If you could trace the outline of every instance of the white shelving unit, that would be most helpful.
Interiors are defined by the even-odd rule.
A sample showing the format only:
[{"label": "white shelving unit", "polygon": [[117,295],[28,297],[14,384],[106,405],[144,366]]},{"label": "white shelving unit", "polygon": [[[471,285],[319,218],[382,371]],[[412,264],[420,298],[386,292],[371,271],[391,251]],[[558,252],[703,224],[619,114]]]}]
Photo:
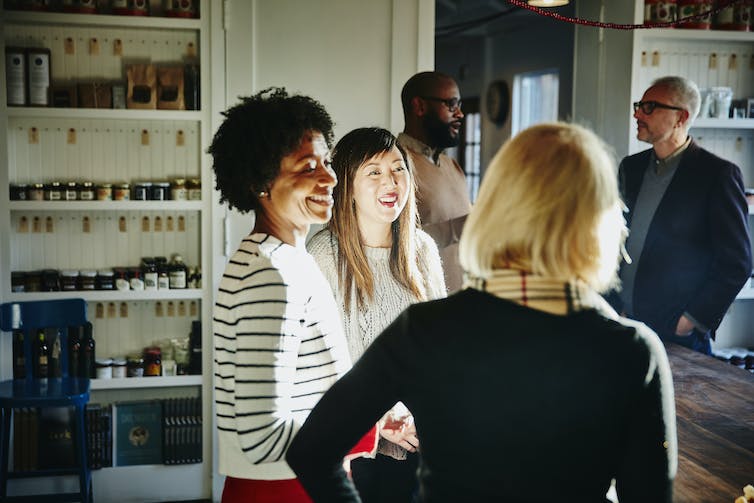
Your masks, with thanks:
[{"label": "white shelving unit", "polygon": [[[187,337],[192,320],[202,319],[203,375],[92,380],[92,402],[106,403],[143,398],[202,396],[203,438],[203,463],[188,465],[114,467],[93,471],[94,494],[98,502],[189,500],[211,497],[212,450],[211,257],[210,237],[212,181],[206,149],[211,139],[210,112],[210,1],[200,1],[200,19],[35,12],[0,10],[1,45],[50,48],[53,82],[125,81],[125,64],[131,62],[180,63],[184,56],[194,56],[200,63],[200,99],[203,109],[192,111],[30,107],[6,107],[6,86],[0,90],[0,239],[0,302],[80,297],[87,301],[99,356],[122,356],[164,339]],[[201,267],[204,285],[198,288],[146,291],[11,292],[11,271],[50,269],[92,269],[137,266],[142,256],[169,256],[179,252],[188,265]],[[109,183],[163,180],[175,178],[200,178],[202,185],[201,201],[9,201],[9,184],[76,180]],[[10,377],[10,343],[4,340],[0,344],[0,375]],[[39,491],[39,480],[10,484],[10,494]],[[68,480],[41,481],[53,491],[68,490]],[[116,42],[122,46],[121,54],[113,49]],[[5,68],[1,69],[0,81],[5,82]],[[100,50],[90,49],[96,38]]]},{"label": "white shelving unit", "polygon": [[[638,100],[654,79],[667,75],[682,75],[694,80],[701,89],[722,86],[732,87],[734,99],[754,98],[754,33],[741,31],[707,30],[674,28],[634,30],[632,37],[631,92],[632,100]],[[691,129],[691,134],[700,145],[716,154],[737,164],[741,169],[746,187],[754,189],[754,118],[735,119],[697,118]],[[754,346],[754,290],[748,282],[738,295],[737,300],[730,309],[717,333],[716,346]],[[648,145],[639,143],[635,136],[635,121],[628,113],[629,152],[634,153],[646,149]],[[644,0],[635,0],[634,22],[642,23],[644,14]],[[749,217],[750,230],[754,232],[754,218]],[[754,214],[750,205],[749,214]]]}]

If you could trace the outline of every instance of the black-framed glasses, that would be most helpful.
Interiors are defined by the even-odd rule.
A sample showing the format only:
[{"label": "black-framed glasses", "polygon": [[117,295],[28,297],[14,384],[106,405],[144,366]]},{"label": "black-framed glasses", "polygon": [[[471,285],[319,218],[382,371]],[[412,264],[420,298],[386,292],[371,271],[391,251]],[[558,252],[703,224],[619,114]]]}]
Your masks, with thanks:
[{"label": "black-framed glasses", "polygon": [[679,107],[673,106],[653,101],[641,101],[635,102],[633,104],[634,113],[641,109],[642,113],[646,115],[651,115],[656,108],[661,108],[666,109],[677,110],[681,111],[686,109]]},{"label": "black-framed glasses", "polygon": [[422,99],[434,101],[441,102],[447,107],[450,113],[454,113],[462,107],[462,100],[458,98],[454,98],[446,99],[438,97],[430,96],[421,96]]}]

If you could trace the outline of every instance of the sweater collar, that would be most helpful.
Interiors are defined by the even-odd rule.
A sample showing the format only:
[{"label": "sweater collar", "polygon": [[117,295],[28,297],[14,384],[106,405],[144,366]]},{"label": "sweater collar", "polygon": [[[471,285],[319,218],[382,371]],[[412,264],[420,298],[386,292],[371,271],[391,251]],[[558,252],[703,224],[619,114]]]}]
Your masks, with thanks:
[{"label": "sweater collar", "polygon": [[600,295],[581,280],[567,280],[544,277],[524,271],[511,269],[496,269],[486,278],[471,278],[467,277],[464,286],[487,292],[493,295],[520,305],[552,314],[565,315],[584,310],[593,309],[598,311],[607,318],[617,319],[618,315]]}]

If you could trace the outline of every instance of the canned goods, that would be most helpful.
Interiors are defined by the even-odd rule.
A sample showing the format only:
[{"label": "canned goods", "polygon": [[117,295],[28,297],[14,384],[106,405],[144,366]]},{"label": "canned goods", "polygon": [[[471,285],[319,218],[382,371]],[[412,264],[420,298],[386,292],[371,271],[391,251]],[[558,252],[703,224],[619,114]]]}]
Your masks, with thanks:
[{"label": "canned goods", "polygon": [[130,185],[127,183],[122,183],[120,184],[116,184],[113,189],[113,200],[120,201],[125,201],[130,200]]},{"label": "canned goods", "polygon": [[24,184],[10,184],[10,200],[18,201],[23,200],[28,200],[28,185]]},{"label": "canned goods", "polygon": [[178,201],[186,201],[188,198],[188,193],[185,180],[181,178],[175,178],[171,186],[171,199]]},{"label": "canned goods", "polygon": [[63,200],[69,201],[73,201],[78,200],[79,192],[78,184],[75,182],[68,182],[63,192]]},{"label": "canned goods", "polygon": [[61,185],[59,182],[52,182],[44,186],[44,199],[50,201],[60,201],[63,196]]},{"label": "canned goods", "polygon": [[[713,7],[713,0],[679,0],[678,7],[678,20],[680,20],[707,12],[711,11]],[[689,22],[679,24],[677,27],[691,29],[709,29],[711,25],[711,15],[707,15]]]},{"label": "canned goods", "polygon": [[151,200],[168,200],[170,197],[169,191],[170,189],[170,182],[153,182],[151,189]]},{"label": "canned goods", "polygon": [[85,201],[91,201],[95,199],[95,192],[94,187],[92,182],[83,182],[80,187],[78,195],[80,200]]},{"label": "canned goods", "polygon": [[143,201],[149,200],[151,196],[151,191],[152,183],[145,181],[135,182],[134,189],[134,200]]},{"label": "canned goods", "polygon": [[113,191],[111,183],[104,183],[96,186],[96,197],[98,201],[109,201],[113,200]]},{"label": "canned goods", "polygon": [[44,184],[40,183],[35,183],[30,186],[28,193],[28,199],[34,201],[41,201],[45,199]]}]

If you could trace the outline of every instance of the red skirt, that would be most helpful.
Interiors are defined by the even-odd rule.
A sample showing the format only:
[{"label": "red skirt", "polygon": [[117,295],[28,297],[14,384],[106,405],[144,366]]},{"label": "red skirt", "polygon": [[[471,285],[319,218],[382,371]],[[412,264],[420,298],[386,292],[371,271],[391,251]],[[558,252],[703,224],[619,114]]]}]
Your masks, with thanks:
[{"label": "red skirt", "polygon": [[256,480],[235,478],[227,476],[225,480],[221,503],[312,503],[311,499],[307,494],[297,479],[275,480]]}]

